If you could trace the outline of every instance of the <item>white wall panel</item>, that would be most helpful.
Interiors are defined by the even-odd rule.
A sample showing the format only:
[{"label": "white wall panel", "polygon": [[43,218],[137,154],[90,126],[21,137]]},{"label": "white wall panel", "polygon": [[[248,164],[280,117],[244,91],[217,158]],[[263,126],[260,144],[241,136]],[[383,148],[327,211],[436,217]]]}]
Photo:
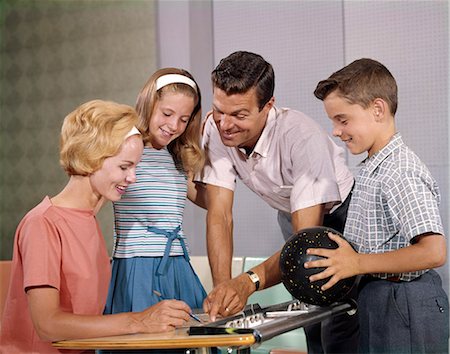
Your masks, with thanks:
[{"label": "white wall panel", "polygon": [[[215,66],[223,58],[237,50],[251,51],[260,54],[274,66],[276,80],[275,91],[276,105],[289,107],[305,112],[330,129],[329,124],[320,102],[314,97],[313,92],[317,82],[328,75],[330,68],[339,67],[343,62],[342,3],[335,1],[213,1],[214,47]],[[235,196],[234,214],[235,256],[268,256],[284,244],[276,219],[276,212],[243,185],[239,183]]]},{"label": "white wall panel", "polygon": [[[411,147],[429,168],[439,184],[442,197],[440,209],[445,229],[448,234],[449,220],[449,141],[448,137],[449,103],[449,62],[448,1],[344,1],[345,64],[362,57],[370,57],[379,61],[386,65],[396,79],[399,91],[399,103],[396,118],[397,128],[401,133],[406,144]],[[443,276],[449,290],[448,265],[439,270]],[[349,156],[349,165],[353,167],[361,160],[362,156]]]},{"label": "white wall panel", "polygon": [[[274,66],[276,77],[276,105],[290,107],[307,113],[331,132],[331,126],[320,101],[314,98],[313,93],[316,83],[357,58],[371,57],[384,63],[396,77],[399,87],[399,107],[397,115],[398,127],[407,143],[425,162],[439,183],[443,197],[441,209],[445,228],[449,225],[449,128],[449,7],[447,0],[412,1],[376,0],[358,1],[333,0],[313,1],[300,0],[290,1],[236,1],[212,0],[202,2],[190,1],[189,40],[193,40],[199,30],[208,30],[210,25],[212,36],[210,46],[201,51],[198,44],[188,46],[189,55],[178,53],[169,42],[165,47],[171,47],[169,56],[161,52],[161,57],[171,61],[189,57],[190,64],[202,62],[196,67],[207,72],[206,77],[222,58],[237,50],[253,51],[262,55]],[[270,254],[283,244],[276,220],[276,212],[266,205],[243,185],[239,184],[236,193],[234,210],[235,220],[235,256],[264,256]],[[189,240],[194,255],[205,254],[204,238],[205,226],[204,212],[189,204],[186,213],[186,228],[189,235],[196,235]],[[204,21],[193,21],[192,12],[200,4],[212,6],[211,18]],[[180,27],[173,21],[169,30],[186,37],[186,25],[181,21]],[[365,157],[348,155],[349,166],[356,174],[358,162]],[[441,269],[448,290],[448,265]],[[185,6],[187,2],[169,2]],[[203,108],[207,112],[209,100]],[[205,62],[205,55],[211,63]]]}]

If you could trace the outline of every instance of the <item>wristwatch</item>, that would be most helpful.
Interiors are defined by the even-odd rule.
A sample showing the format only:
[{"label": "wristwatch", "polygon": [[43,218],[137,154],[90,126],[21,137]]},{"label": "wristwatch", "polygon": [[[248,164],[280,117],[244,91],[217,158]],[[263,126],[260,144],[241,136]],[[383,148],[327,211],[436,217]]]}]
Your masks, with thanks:
[{"label": "wristwatch", "polygon": [[260,280],[259,276],[255,273],[253,271],[249,270],[250,271],[246,271],[246,275],[247,273],[251,281],[255,284],[256,290],[257,291],[259,289],[260,285]]}]

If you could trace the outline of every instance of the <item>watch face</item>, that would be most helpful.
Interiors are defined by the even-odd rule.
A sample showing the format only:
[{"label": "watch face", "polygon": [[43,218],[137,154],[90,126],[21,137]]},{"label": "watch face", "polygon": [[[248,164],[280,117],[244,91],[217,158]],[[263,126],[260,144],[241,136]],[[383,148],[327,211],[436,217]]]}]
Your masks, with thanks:
[{"label": "watch face", "polygon": [[259,281],[259,279],[257,275],[255,274],[251,274],[250,277],[251,278],[253,282],[255,282]]},{"label": "watch face", "polygon": [[251,271],[247,271],[246,273],[248,274],[251,280],[255,285],[257,290],[259,289],[260,281],[259,276],[253,272]]}]

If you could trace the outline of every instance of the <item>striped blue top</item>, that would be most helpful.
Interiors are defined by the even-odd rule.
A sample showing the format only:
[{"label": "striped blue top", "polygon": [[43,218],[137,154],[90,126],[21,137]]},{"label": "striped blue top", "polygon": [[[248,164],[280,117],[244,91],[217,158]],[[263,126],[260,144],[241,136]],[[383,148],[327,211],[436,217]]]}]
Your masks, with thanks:
[{"label": "striped blue top", "polygon": [[[186,241],[182,226],[183,215],[187,193],[187,177],[179,164],[175,164],[172,156],[166,148],[158,150],[153,148],[145,147],[141,160],[137,166],[136,172],[137,182],[129,186],[121,200],[113,203],[115,220],[114,235],[114,248],[113,257],[120,258],[143,257],[162,257],[168,240],[163,231],[170,232],[174,231],[177,227],[181,228],[177,235]],[[174,239],[170,251],[171,256],[184,254],[179,239]]]}]

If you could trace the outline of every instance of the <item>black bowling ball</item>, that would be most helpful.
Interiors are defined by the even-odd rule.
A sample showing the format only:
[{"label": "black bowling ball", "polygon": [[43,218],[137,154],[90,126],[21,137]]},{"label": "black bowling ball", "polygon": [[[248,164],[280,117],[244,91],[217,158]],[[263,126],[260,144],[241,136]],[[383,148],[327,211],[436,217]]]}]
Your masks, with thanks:
[{"label": "black bowling ball", "polygon": [[327,306],[333,303],[346,300],[355,282],[356,277],[347,278],[342,280],[326,291],[321,291],[321,286],[327,282],[329,278],[312,282],[309,281],[309,277],[324,270],[326,268],[311,268],[307,269],[302,265],[306,262],[322,258],[322,257],[306,254],[307,248],[321,248],[334,249],[338,247],[337,244],[328,237],[328,231],[341,236],[340,233],[330,228],[322,227],[315,227],[301,230],[289,238],[281,250],[280,261],[281,278],[284,285],[291,295],[295,298],[303,302],[314,305]]}]

